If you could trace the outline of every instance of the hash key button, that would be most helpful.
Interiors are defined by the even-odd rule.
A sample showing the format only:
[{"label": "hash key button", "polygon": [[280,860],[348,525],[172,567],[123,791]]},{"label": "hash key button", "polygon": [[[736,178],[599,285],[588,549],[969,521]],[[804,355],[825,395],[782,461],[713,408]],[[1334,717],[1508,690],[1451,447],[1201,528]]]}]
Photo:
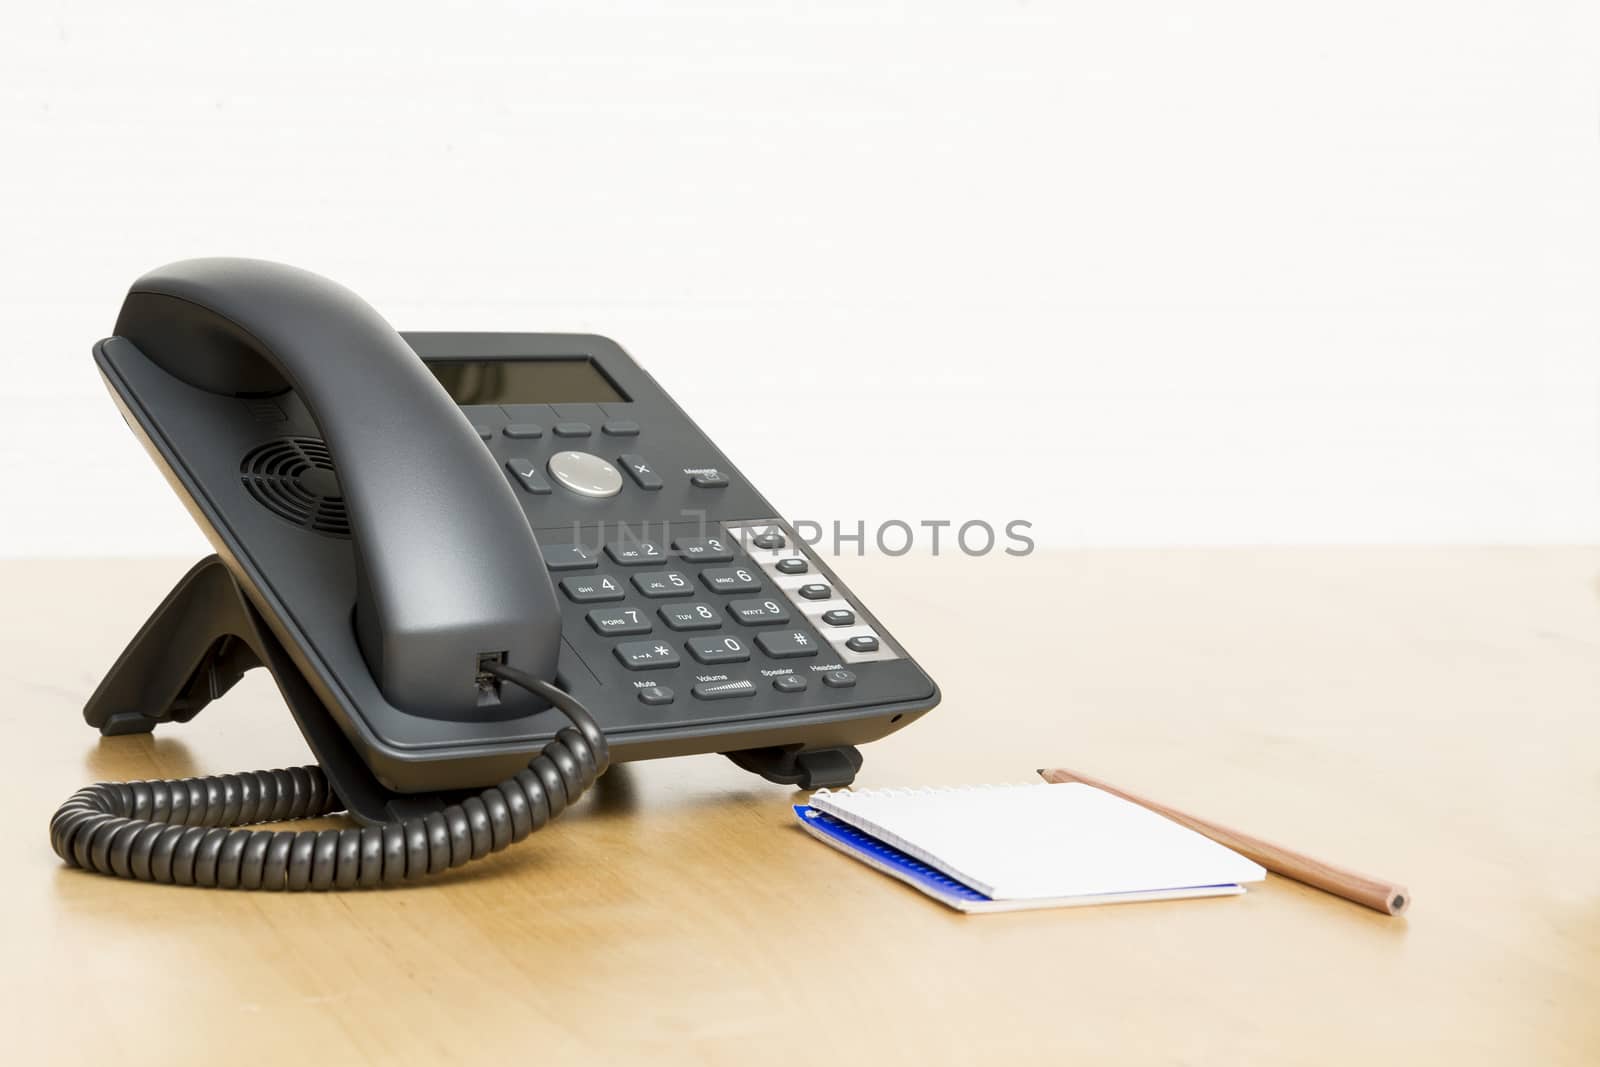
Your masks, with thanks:
[{"label": "hash key button", "polygon": [[560,586],[569,599],[576,603],[592,603],[625,599],[625,593],[620,584],[609,574],[596,574],[587,576],[563,578],[560,582]]},{"label": "hash key button", "polygon": [[623,454],[618,458],[618,462],[640,488],[646,490],[660,490],[664,483],[661,477],[656,473],[652,464],[639,454]]},{"label": "hash key button", "polygon": [[630,670],[643,670],[676,667],[680,662],[677,652],[665,642],[649,641],[619,643],[615,648],[615,656]]},{"label": "hash key button", "polygon": [[715,592],[729,594],[755,592],[761,588],[761,582],[749,570],[739,567],[708,568],[701,572],[701,579],[709,589]]},{"label": "hash key button", "polygon": [[766,631],[756,634],[756,642],[764,653],[776,659],[815,656],[821,643],[815,635],[805,630]]}]

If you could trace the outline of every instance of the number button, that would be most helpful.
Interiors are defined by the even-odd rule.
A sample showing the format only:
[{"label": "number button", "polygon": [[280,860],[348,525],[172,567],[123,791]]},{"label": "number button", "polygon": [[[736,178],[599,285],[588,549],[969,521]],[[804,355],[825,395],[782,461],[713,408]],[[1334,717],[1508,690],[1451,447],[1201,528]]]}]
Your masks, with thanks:
[{"label": "number button", "polygon": [[643,670],[667,668],[678,666],[680,661],[676,651],[665,642],[641,641],[639,642],[624,642],[615,647],[615,656],[630,670]]},{"label": "number button", "polygon": [[735,557],[729,542],[719,537],[683,537],[673,539],[672,546],[675,552],[684,557],[702,563],[712,563],[729,562]]},{"label": "number button", "polygon": [[587,576],[565,578],[560,581],[560,586],[569,599],[576,603],[592,603],[625,599],[625,593],[621,586],[612,576],[605,574],[596,574]]},{"label": "number button", "polygon": [[633,635],[650,633],[653,628],[651,622],[640,610],[633,608],[611,608],[588,611],[586,618],[596,632],[605,636]]},{"label": "number button", "polygon": [[761,650],[769,656],[777,659],[815,656],[819,650],[820,641],[815,635],[805,630],[796,629],[789,631],[765,631],[756,635],[756,641]]},{"label": "number button", "polygon": [[736,593],[757,592],[761,587],[761,582],[748,569],[740,567],[728,567],[707,569],[701,572],[701,579],[710,590],[720,593]]},{"label": "number button", "polygon": [[747,645],[738,637],[729,635],[692,638],[688,641],[686,646],[691,655],[702,664],[717,664],[748,661],[751,657]]},{"label": "number button", "polygon": [[680,572],[672,571],[638,573],[633,578],[633,583],[640,593],[649,598],[665,598],[692,595],[693,588],[688,578]]},{"label": "number button", "polygon": [[631,566],[664,561],[665,553],[661,545],[655,542],[626,540],[605,545],[605,552],[618,565]]},{"label": "number button", "polygon": [[748,626],[773,625],[787,623],[790,617],[788,611],[780,602],[770,599],[742,599],[731,601],[728,605],[729,613],[740,622]]},{"label": "number button", "polygon": [[664,606],[659,609],[658,613],[663,622],[674,631],[713,629],[720,628],[720,618],[710,605],[700,602]]},{"label": "number button", "polygon": [[598,554],[582,545],[541,545],[541,554],[548,569],[552,571],[560,571],[590,569],[598,566]]}]

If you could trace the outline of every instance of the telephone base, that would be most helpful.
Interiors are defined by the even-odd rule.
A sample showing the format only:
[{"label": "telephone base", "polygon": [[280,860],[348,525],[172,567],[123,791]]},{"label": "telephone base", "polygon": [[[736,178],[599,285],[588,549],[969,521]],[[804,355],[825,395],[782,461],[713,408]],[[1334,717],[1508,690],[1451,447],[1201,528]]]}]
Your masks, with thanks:
[{"label": "telephone base", "polygon": [[784,746],[723,753],[736,765],[777,784],[794,785],[801,789],[836,788],[851,785],[864,760],[855,746],[844,745],[830,748],[808,749],[798,746]]},{"label": "telephone base", "polygon": [[187,722],[213,701],[224,695],[249,670],[258,666],[267,668],[334,790],[354,819],[371,825],[442,809],[446,799],[434,794],[399,794],[382,785],[352,748],[322,702],[220,558],[213,553],[190,569],[149,617],[107,673],[84,707],[84,720],[107,736],[149,732],[158,724]]}]

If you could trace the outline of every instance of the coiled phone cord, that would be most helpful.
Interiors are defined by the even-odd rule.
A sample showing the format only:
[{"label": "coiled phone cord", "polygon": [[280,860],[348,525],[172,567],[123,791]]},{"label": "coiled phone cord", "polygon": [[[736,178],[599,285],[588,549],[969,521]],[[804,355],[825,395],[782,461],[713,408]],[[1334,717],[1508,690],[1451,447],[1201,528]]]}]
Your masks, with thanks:
[{"label": "coiled phone cord", "polygon": [[610,765],[607,741],[590,714],[575,698],[545,681],[502,664],[484,664],[486,671],[545,699],[572,721],[517,775],[439,811],[379,825],[338,830],[264,831],[233,828],[250,824],[317,817],[343,810],[318,765],[199,778],[94,784],[78,791],[57,810],[49,823],[52,847],[67,864],[122,878],[171,884],[254,890],[318,890],[366,888],[434,874],[500,850],[538,830],[577,800]]}]

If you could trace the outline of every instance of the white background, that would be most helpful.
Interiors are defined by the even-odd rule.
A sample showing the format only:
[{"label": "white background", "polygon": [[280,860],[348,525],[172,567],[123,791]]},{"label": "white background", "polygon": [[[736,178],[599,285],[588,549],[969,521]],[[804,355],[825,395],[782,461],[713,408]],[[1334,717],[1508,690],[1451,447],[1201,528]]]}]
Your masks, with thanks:
[{"label": "white background", "polygon": [[101,0],[8,5],[0,35],[0,554],[198,554],[202,541],[106,400],[89,358],[132,279],[151,266],[198,254],[279,258],[329,275],[359,291],[401,328],[595,331],[613,336],[647,366],[786,514],[815,519],[1030,519],[1041,544],[1593,541],[1600,532],[1600,25],[1593,3],[902,3],[664,5],[184,4]]}]

